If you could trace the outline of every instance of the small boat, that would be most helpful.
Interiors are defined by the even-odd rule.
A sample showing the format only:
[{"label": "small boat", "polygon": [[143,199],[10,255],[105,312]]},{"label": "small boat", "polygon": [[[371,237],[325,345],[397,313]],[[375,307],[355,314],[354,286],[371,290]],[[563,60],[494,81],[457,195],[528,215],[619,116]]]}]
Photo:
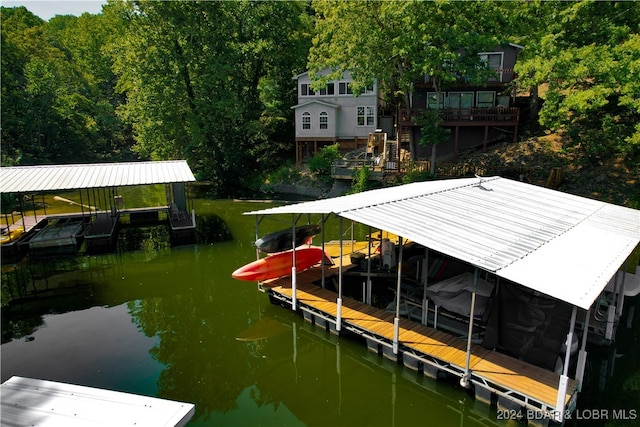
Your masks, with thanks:
[{"label": "small boat", "polygon": [[[275,253],[290,250],[293,248],[292,243],[293,239],[292,230],[293,229],[289,228],[266,235],[259,239],[254,244],[259,250],[266,253]],[[321,230],[320,226],[311,224],[311,225],[298,226],[295,230],[296,242],[295,247],[297,247],[310,242],[315,235],[319,234]]]},{"label": "small boat", "polygon": [[[238,280],[249,281],[260,281],[282,277],[291,275],[291,271],[293,264],[293,250],[274,254],[250,263],[238,269],[232,273],[232,277]],[[296,262],[296,270],[299,272],[307,269],[320,262],[324,259],[331,259],[318,247],[307,247],[295,250]]]},{"label": "small boat", "polygon": [[25,229],[21,226],[20,226],[8,232],[3,233],[0,237],[0,244],[4,244],[12,242],[16,240],[23,234],[24,230]]}]

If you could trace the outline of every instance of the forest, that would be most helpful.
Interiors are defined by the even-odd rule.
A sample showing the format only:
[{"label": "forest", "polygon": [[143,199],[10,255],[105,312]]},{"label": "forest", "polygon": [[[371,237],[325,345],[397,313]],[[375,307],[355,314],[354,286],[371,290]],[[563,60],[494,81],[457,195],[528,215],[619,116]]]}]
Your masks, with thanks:
[{"label": "forest", "polygon": [[569,149],[578,151],[586,163],[615,158],[637,170],[640,157],[640,2],[549,1],[483,2],[389,0],[385,1],[171,1],[109,0],[98,15],[57,16],[45,22],[24,8],[1,8],[2,166],[149,160],[186,159],[199,180],[211,183],[217,197],[246,194],[259,187],[266,174],[294,160],[294,127],[292,107],[296,102],[295,75],[308,70],[313,73],[328,67],[337,75],[347,69],[354,75],[356,93],[377,78],[386,103],[402,105],[410,94],[412,83],[426,72],[445,83],[473,69],[473,63],[462,69],[461,50],[481,52],[484,48],[511,41],[524,47],[517,66],[517,92],[529,94],[539,107],[538,132],[563,132]]}]

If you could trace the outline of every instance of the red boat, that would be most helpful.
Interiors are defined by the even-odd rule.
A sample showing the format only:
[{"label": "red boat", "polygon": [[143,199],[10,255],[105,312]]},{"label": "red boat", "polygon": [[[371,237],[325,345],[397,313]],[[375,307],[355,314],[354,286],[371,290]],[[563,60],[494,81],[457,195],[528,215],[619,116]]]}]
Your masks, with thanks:
[{"label": "red boat", "polygon": [[[293,263],[293,251],[288,251],[270,255],[248,264],[238,269],[232,273],[232,277],[239,280],[248,281],[261,281],[291,275],[291,270]],[[322,248],[316,247],[306,247],[295,250],[296,262],[296,270],[299,272],[307,269],[321,262],[324,256],[328,260],[332,259],[323,253]]]}]

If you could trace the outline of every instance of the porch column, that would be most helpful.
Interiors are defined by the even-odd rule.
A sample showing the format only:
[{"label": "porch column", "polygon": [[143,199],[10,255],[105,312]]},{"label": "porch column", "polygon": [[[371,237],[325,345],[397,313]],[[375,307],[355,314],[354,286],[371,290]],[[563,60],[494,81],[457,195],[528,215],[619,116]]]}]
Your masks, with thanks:
[{"label": "porch column", "polygon": [[341,331],[342,313],[342,301],[343,279],[343,219],[344,218],[340,217],[339,224],[339,230],[340,236],[339,243],[340,247],[339,252],[339,277],[338,279],[339,285],[337,303],[336,329],[337,333]]},{"label": "porch column", "polygon": [[455,128],[454,148],[454,160],[457,160],[458,151],[459,137],[459,127],[457,124]]},{"label": "porch column", "polygon": [[490,126],[486,125],[484,129],[483,147],[483,152],[486,152],[487,148],[488,138],[488,127]]},{"label": "porch column", "polygon": [[467,342],[467,347],[465,367],[465,372],[463,376],[460,380],[460,384],[462,387],[469,388],[470,386],[470,379],[471,375],[470,368],[470,364],[471,342],[473,330],[473,321],[475,306],[476,292],[477,288],[478,272],[477,266],[474,270],[473,284],[473,288],[471,302],[469,322]]},{"label": "porch column", "polygon": [[402,262],[403,252],[403,240],[401,236],[398,236],[399,246],[400,246],[399,251],[397,271],[397,278],[396,301],[396,314],[394,320],[394,328],[393,351],[394,354],[398,354],[399,338],[399,325],[401,289]]},{"label": "porch column", "polygon": [[556,412],[558,419],[557,419],[561,424],[564,420],[564,414],[566,402],[566,395],[568,384],[568,372],[570,359],[571,343],[572,343],[577,311],[577,307],[573,305],[570,327],[567,337],[567,341],[564,364],[563,369],[563,373],[560,377],[559,381],[556,405]]}]

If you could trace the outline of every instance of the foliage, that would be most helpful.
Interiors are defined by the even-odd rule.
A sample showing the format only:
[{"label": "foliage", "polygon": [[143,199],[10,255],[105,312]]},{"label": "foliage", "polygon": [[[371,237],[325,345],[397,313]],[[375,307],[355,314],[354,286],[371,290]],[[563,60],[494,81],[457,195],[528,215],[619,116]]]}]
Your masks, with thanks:
[{"label": "foliage", "polygon": [[165,2],[141,1],[112,5],[112,12],[128,22],[127,29],[120,39],[111,46],[111,55],[119,78],[117,90],[127,96],[128,102],[119,109],[122,118],[132,125],[135,131],[135,151],[142,157],[154,159],[185,158],[198,173],[198,177],[210,180],[220,194],[234,194],[250,182],[255,170],[273,168],[279,164],[279,159],[292,148],[292,113],[289,107],[295,100],[294,86],[290,77],[292,72],[303,67],[304,53],[308,47],[306,12],[301,2]]},{"label": "foliage", "polygon": [[109,63],[104,61],[101,48],[116,30],[114,25],[104,15],[57,16],[46,23],[22,7],[11,9],[2,7],[2,95],[4,107],[2,111],[2,165],[50,163],[89,162],[127,158],[128,134],[114,112],[119,101],[113,97],[114,76]]},{"label": "foliage", "polygon": [[416,182],[432,180],[434,179],[434,175],[429,171],[419,169],[414,166],[412,162],[410,162],[407,173],[402,177],[402,183],[405,184]]},{"label": "foliage", "polygon": [[292,162],[290,162],[267,174],[266,182],[271,184],[284,183],[291,183],[296,181],[300,178],[301,174],[300,172]]},{"label": "foliage", "polygon": [[335,144],[323,147],[315,153],[313,157],[310,159],[309,164],[310,171],[315,174],[320,181],[329,183],[331,180],[331,173],[333,161],[342,157],[339,151],[339,144]]},{"label": "foliage", "polygon": [[[220,196],[235,194],[255,185],[263,173],[281,167],[283,158],[293,158],[293,110],[297,94],[291,76],[309,69],[317,87],[349,70],[355,80],[352,89],[357,94],[376,80],[387,108],[409,107],[414,85],[428,75],[438,92],[456,82],[481,83],[491,72],[476,54],[508,41],[525,45],[517,62],[518,87],[545,95],[539,123],[548,129],[562,131],[586,160],[599,163],[611,158],[625,158],[632,167],[640,157],[640,2],[581,1],[479,2],[395,0],[381,1],[239,2],[171,2],[112,0],[97,15],[57,16],[46,23],[23,7],[1,9],[1,82],[2,92],[1,165],[187,158],[198,179],[212,182]],[[444,137],[435,117],[424,115],[422,144],[434,145]]]},{"label": "foliage", "polygon": [[351,189],[350,194],[358,193],[372,189],[374,186],[371,180],[371,172],[367,165],[363,165],[361,168],[357,168],[353,170],[352,175],[352,185]]},{"label": "foliage", "polygon": [[631,159],[640,157],[640,4],[636,2],[603,2],[581,1],[534,4],[527,15],[531,18],[536,14],[542,16],[543,22],[537,22],[544,30],[531,37],[527,46],[528,54],[517,65],[520,83],[526,86],[547,85],[548,89],[540,116],[541,124],[553,130],[564,130],[574,146],[590,161],[599,161],[621,155]]},{"label": "foliage", "polygon": [[[313,4],[318,14],[316,22],[316,34],[309,56],[309,69],[318,86],[323,86],[327,80],[340,78],[344,71],[349,71],[354,79],[353,88],[356,94],[376,80],[385,93],[385,101],[394,106],[411,107],[410,94],[413,90],[413,85],[428,75],[439,92],[448,85],[461,79],[470,83],[484,82],[493,73],[477,54],[503,42],[502,37],[509,29],[510,5],[499,2],[417,1],[394,0],[381,2],[377,1],[348,1],[316,0]],[[412,147],[412,155],[416,150]]]},{"label": "foliage", "polygon": [[424,146],[431,145],[431,144],[436,145],[447,140],[450,133],[450,129],[441,127],[442,119],[438,114],[437,110],[421,110],[421,115],[414,118],[414,121],[421,126],[421,137],[419,143]]}]

